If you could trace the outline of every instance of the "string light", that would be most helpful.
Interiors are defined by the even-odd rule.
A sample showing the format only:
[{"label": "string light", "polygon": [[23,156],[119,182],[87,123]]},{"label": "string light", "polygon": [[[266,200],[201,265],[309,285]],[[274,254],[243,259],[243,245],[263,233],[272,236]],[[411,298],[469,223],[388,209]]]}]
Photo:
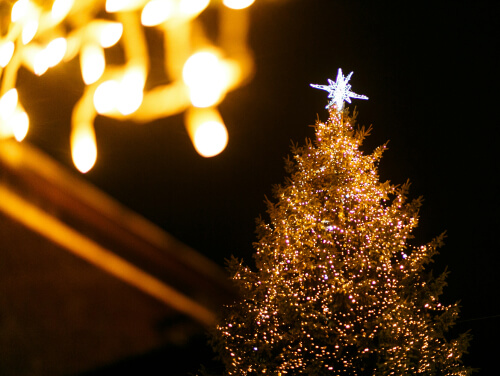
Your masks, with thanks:
[{"label": "string light", "polygon": [[0,67],[4,68],[9,62],[13,54],[14,50],[14,43],[11,41],[7,41],[0,44]]},{"label": "string light", "polygon": [[228,141],[228,132],[219,113],[210,108],[201,108],[201,109],[194,107],[186,112],[186,121],[189,134],[195,148],[199,154],[205,157],[212,157],[222,152],[226,146]]},{"label": "string light", "polygon": [[224,5],[232,9],[243,9],[248,7],[253,4],[255,0],[223,0]]},{"label": "string light", "polygon": [[80,55],[80,63],[83,81],[87,85],[97,82],[104,72],[106,64],[105,57],[103,49],[99,46],[95,44],[86,44],[82,49]]},{"label": "string light", "polygon": [[91,124],[85,123],[75,125],[71,135],[71,148],[73,161],[76,167],[80,172],[85,173],[89,171],[95,164],[97,157],[97,150],[94,130]]},{"label": "string light", "polygon": [[18,106],[10,119],[12,132],[15,138],[18,142],[22,141],[26,136],[28,132],[29,126],[29,120],[28,116],[24,110],[19,106]]},{"label": "string light", "polygon": [[[229,91],[245,83],[253,73],[253,60],[246,41],[248,29],[248,7],[254,2],[247,0],[220,1],[200,0],[83,0],[55,0],[42,5],[32,0],[17,0],[10,9],[10,23],[0,36],[0,98],[9,115],[2,115],[0,137],[22,139],[28,130],[29,118],[16,96],[16,105],[9,102],[13,99],[19,68],[24,67],[38,76],[43,75],[50,69],[77,57],[85,90],[73,109],[71,146],[74,163],[80,171],[87,171],[94,165],[97,154],[93,125],[97,115],[120,119],[126,119],[142,123],[192,110],[197,107],[209,109],[218,120],[204,121],[196,126],[197,131],[188,130],[196,150],[204,157],[218,155],[227,145],[227,130],[216,107]],[[146,28],[152,29],[163,37],[163,64],[151,64]],[[210,7],[218,11],[218,35],[212,40],[199,16]],[[152,69],[164,69],[163,75],[167,78],[158,81],[150,80]],[[111,56],[123,54],[123,62],[107,62],[108,48]],[[82,155],[90,157],[83,163]],[[21,125],[13,128],[15,121]]]},{"label": "string light", "polygon": [[38,75],[42,75],[50,68],[55,66],[61,62],[64,57],[67,50],[67,43],[65,38],[60,37],[55,39],[48,43],[46,47],[40,50],[36,55],[33,64],[34,73]]},{"label": "string light", "polygon": [[160,24],[170,18],[174,14],[175,10],[175,5],[172,1],[166,0],[152,0],[145,5],[142,11],[141,16],[141,23],[145,26],[156,26]]},{"label": "string light", "polygon": [[0,99],[0,137],[13,137],[18,141],[22,141],[25,137],[28,131],[29,125],[29,119],[21,104],[19,103],[17,90],[14,87],[4,94]]},{"label": "string light", "polygon": [[227,71],[216,54],[210,51],[204,51],[196,53],[189,57],[184,66],[183,71],[183,78],[190,91],[190,97],[192,104],[196,107],[210,107],[220,102],[224,94],[224,90],[227,86],[228,76]]},{"label": "string light", "polygon": [[51,10],[51,14],[52,20],[56,23],[58,23],[62,21],[68,15],[71,10],[73,6],[74,0],[55,0],[52,6]]},{"label": "string light", "polygon": [[467,335],[449,340],[446,332],[458,316],[457,304],[445,305],[437,301],[445,284],[445,274],[435,279],[424,270],[442,243],[443,235],[421,247],[408,243],[417,224],[422,199],[408,200],[409,183],[397,186],[379,181],[378,166],[386,146],[382,145],[369,154],[364,154],[360,148],[370,129],[355,129],[353,119],[343,107],[343,102],[350,93],[350,84],[327,88],[334,100],[329,105],[330,117],[328,122],[316,122],[316,142],[308,141],[305,146],[292,148],[293,160],[288,166],[290,176],[283,185],[275,188],[275,203],[268,202],[269,221],[260,221],[255,249],[256,270],[252,270],[234,258],[229,265],[232,279],[241,292],[241,299],[227,308],[212,340],[226,366],[226,374],[243,376],[261,374],[284,375],[394,375],[441,374],[463,376],[470,375],[470,369],[462,365],[461,358],[467,347]]}]

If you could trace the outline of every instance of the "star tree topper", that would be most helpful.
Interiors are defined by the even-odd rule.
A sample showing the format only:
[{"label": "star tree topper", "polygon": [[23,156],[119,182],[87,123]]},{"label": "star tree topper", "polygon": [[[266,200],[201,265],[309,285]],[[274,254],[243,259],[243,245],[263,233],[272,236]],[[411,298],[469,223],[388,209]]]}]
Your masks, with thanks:
[{"label": "star tree topper", "polygon": [[345,78],[343,75],[341,68],[339,68],[337,77],[335,82],[329,78],[328,81],[329,85],[323,85],[311,84],[312,87],[328,91],[329,93],[328,98],[332,98],[326,107],[329,108],[335,104],[338,111],[341,111],[343,107],[345,101],[351,103],[350,98],[363,99],[367,101],[368,97],[364,95],[360,95],[350,91],[351,86],[348,82],[352,76],[353,72],[349,73]]}]

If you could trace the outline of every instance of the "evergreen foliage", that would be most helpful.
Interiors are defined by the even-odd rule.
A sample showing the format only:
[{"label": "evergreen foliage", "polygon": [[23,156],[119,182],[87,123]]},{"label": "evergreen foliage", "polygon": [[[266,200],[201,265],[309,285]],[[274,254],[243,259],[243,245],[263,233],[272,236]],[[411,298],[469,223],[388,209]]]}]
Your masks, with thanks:
[{"label": "evergreen foliage", "polygon": [[240,292],[242,299],[227,308],[210,341],[225,365],[227,375],[462,375],[469,375],[472,371],[463,365],[461,358],[468,345],[468,335],[464,334],[455,339],[448,339],[448,331],[458,317],[457,304],[445,305],[438,301],[445,285],[446,272],[435,278],[426,268],[442,245],[444,233],[425,245],[415,246],[409,242],[418,223],[421,198],[408,200],[409,183],[398,186],[379,181],[377,169],[386,145],[382,145],[366,156],[359,148],[370,133],[370,128],[354,128],[355,116],[331,106],[328,122],[317,121],[315,127],[316,139],[300,147],[292,145],[293,159],[286,162],[288,176],[284,184],[274,188],[274,202],[268,201],[269,221],[259,220],[255,255],[256,271],[234,258],[228,263],[232,278]]}]

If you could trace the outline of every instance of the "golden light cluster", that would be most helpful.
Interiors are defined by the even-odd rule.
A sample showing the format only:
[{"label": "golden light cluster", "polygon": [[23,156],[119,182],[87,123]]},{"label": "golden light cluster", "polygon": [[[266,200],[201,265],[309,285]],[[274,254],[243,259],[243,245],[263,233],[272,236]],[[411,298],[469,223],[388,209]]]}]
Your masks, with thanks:
[{"label": "golden light cluster", "polygon": [[233,279],[241,291],[242,299],[229,308],[218,328],[218,344],[229,375],[252,375],[261,374],[284,375],[393,375],[432,374],[438,369],[449,375],[468,375],[468,370],[459,362],[463,351],[458,340],[444,340],[445,322],[453,322],[457,316],[457,305],[443,305],[437,301],[444,285],[444,276],[433,280],[423,270],[441,243],[441,237],[419,248],[408,243],[417,224],[421,199],[407,200],[408,183],[398,187],[379,181],[377,167],[386,146],[379,147],[366,156],[359,148],[370,130],[354,130],[349,116],[331,106],[329,122],[316,124],[316,141],[292,150],[294,158],[290,178],[275,190],[276,203],[269,203],[270,221],[259,226],[255,257],[257,270],[253,271],[237,262],[231,265]]},{"label": "golden light cluster", "polygon": [[[71,147],[74,164],[84,174],[94,166],[97,156],[94,122],[97,115],[120,119],[130,119],[137,122],[146,122],[184,112],[186,127],[196,150],[204,157],[215,156],[225,148],[229,135],[217,107],[227,92],[243,84],[253,72],[253,60],[246,41],[249,24],[248,8],[255,0],[224,0],[220,1],[200,0],[58,0],[50,1],[18,0],[9,7],[10,17],[1,14],[2,20],[9,19],[8,26],[0,28],[0,138],[15,137],[19,142],[26,136],[29,126],[29,118],[16,87],[18,71],[23,66],[38,77],[59,64],[78,58],[83,82],[85,86],[83,94],[73,109],[71,124]],[[146,29],[154,29],[163,39],[163,69],[168,82],[146,87],[151,68]],[[209,37],[200,15],[210,7],[217,12],[218,31],[217,42]],[[118,45],[123,49],[124,64],[111,64],[106,61],[106,50]]]}]

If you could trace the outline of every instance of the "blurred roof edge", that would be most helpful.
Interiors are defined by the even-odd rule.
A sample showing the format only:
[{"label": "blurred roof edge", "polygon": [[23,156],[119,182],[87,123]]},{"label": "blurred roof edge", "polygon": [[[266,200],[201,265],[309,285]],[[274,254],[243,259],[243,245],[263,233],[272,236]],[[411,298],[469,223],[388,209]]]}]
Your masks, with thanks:
[{"label": "blurred roof edge", "polygon": [[176,239],[138,214],[131,211],[81,178],[72,174],[46,155],[25,143],[20,144],[12,140],[0,141],[0,211],[17,222],[77,256],[204,325],[209,326],[215,322],[216,313],[224,303],[230,302],[235,296],[223,269],[215,263]]}]

